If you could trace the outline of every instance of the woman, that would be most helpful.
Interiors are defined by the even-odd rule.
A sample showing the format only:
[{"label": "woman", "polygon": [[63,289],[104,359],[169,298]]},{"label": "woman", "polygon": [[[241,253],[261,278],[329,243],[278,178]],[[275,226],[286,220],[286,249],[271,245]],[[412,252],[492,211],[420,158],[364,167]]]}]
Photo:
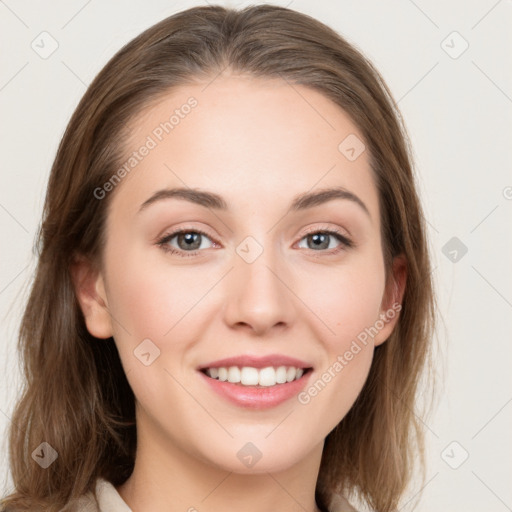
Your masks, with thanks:
[{"label": "woman", "polygon": [[387,86],[368,60],[338,34],[314,19],[285,8],[261,4],[239,11],[216,6],[196,7],[171,16],[142,33],[112,57],[85,93],[64,134],[51,172],[39,240],[39,264],[19,334],[27,385],[14,413],[10,438],[10,459],[15,491],[3,501],[4,510],[157,510],[332,511],[355,510],[348,501],[363,503],[380,512],[396,510],[409,481],[416,452],[422,456],[422,432],[414,411],[419,378],[427,365],[434,322],[434,299],[424,221],[415,185],[407,136]]}]

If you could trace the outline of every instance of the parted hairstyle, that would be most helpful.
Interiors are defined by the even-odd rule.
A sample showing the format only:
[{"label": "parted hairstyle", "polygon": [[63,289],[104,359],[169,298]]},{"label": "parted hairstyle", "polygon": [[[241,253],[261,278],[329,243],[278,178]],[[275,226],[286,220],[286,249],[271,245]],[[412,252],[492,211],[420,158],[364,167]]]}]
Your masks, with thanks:
[{"label": "parted hairstyle", "polygon": [[[416,407],[422,382],[432,382],[432,345],[435,321],[435,298],[426,228],[416,184],[411,146],[400,112],[383,78],[361,51],[329,27],[307,15],[285,8],[263,4],[238,10],[216,6],[195,7],[179,12],[152,26],[119,50],[95,77],[74,112],[62,138],[49,177],[42,219],[36,239],[37,266],[19,331],[18,346],[25,382],[13,414],[9,432],[9,459],[14,488],[2,501],[3,511],[60,510],[93,488],[99,476],[118,486],[130,476],[134,466],[136,435],[134,395],[125,376],[113,338],[101,341],[88,333],[69,271],[78,254],[85,256],[101,270],[107,210],[113,193],[98,201],[93,192],[107,182],[121,165],[131,123],[141,111],[182,85],[212,80],[224,70],[257,78],[278,78],[316,90],[343,109],[363,135],[379,197],[383,258],[388,278],[394,256],[406,255],[407,277],[399,320],[387,341],[376,347],[368,377],[352,408],[326,438],[316,487],[316,503],[325,510],[334,494],[341,493],[381,512],[396,510],[417,464],[425,476],[424,433]],[[44,441],[57,451],[58,459],[45,470],[30,455]]]}]

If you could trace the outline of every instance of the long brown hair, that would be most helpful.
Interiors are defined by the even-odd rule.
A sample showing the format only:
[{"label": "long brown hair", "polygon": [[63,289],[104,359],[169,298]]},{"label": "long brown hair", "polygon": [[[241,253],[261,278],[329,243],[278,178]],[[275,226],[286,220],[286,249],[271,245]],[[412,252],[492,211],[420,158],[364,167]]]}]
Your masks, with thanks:
[{"label": "long brown hair", "polygon": [[[355,47],[323,23],[293,10],[269,5],[259,5],[237,10],[216,6],[196,7],[178,13],[154,25],[123,47],[103,68],[86,91],[70,121],[58,149],[47,188],[42,222],[37,239],[38,264],[19,332],[19,349],[24,365],[25,386],[13,414],[9,435],[10,464],[15,490],[2,501],[6,510],[58,510],[93,488],[98,476],[118,487],[133,471],[136,443],[134,396],[125,375],[113,340],[98,340],[88,333],[74,290],[70,267],[76,255],[84,255],[101,268],[109,194],[102,201],[94,198],[94,191],[108,181],[120,166],[129,124],[142,109],[174,88],[203,79],[211,79],[227,68],[253,77],[278,78],[315,89],[341,107],[359,128],[369,152],[373,176],[378,187],[386,277],[390,274],[393,257],[403,254],[407,261],[407,279],[399,320],[390,338],[376,348],[369,376],[353,407],[326,438],[317,484],[316,499],[325,509],[336,492],[358,499],[381,512],[395,510],[409,482],[417,453],[424,468],[423,433],[415,408],[420,379],[429,365],[434,328],[435,304],[425,223],[416,189],[411,150],[406,130],[390,91],[375,68]],[[57,460],[44,470],[31,455],[45,441],[59,454]]]}]

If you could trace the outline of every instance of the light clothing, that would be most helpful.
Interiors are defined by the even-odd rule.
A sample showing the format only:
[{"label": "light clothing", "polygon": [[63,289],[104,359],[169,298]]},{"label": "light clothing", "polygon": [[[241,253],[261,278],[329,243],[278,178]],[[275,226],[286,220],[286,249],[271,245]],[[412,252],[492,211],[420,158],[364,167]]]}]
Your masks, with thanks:
[{"label": "light clothing", "polygon": [[[69,512],[133,512],[131,510],[112,484],[108,481],[98,477],[95,488],[97,500],[92,492],[85,494],[73,507],[69,508]],[[68,512],[67,507],[64,512]]]},{"label": "light clothing", "polygon": [[[114,486],[109,482],[103,479],[99,478],[96,483],[96,489],[97,501],[91,491],[80,499],[78,503],[71,509],[65,509],[71,512],[133,512],[121,497]],[[357,512],[345,499],[337,495],[331,503],[330,512]]]}]

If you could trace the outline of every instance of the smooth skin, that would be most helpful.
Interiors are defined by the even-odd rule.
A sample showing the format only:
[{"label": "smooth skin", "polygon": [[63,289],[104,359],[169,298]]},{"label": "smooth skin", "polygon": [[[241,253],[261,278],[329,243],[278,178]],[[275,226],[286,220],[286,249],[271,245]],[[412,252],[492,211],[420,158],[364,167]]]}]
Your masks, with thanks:
[{"label": "smooth skin", "polygon": [[[317,91],[284,82],[224,73],[212,81],[182,86],[140,114],[131,127],[131,139],[125,150],[127,157],[146,142],[148,136],[192,95],[199,102],[113,190],[107,220],[107,240],[101,272],[82,259],[73,269],[75,286],[90,334],[105,339],[113,336],[128,380],[135,394],[138,443],[134,473],[117,490],[134,512],[149,510],[222,512],[226,510],[300,512],[317,510],[314,495],[325,437],[348,412],[364,385],[375,348],[389,337],[399,317],[398,312],[307,405],[294,398],[267,410],[240,408],[210,390],[196,368],[217,359],[244,354],[263,355],[279,353],[305,360],[314,368],[307,385],[311,385],[348,350],[356,337],[402,299],[407,272],[403,258],[395,258],[394,281],[385,282],[380,226],[378,195],[366,151],[351,162],[337,148],[350,133],[363,138],[344,111]],[[212,192],[222,196],[228,207],[226,211],[208,208],[177,197],[158,200],[139,211],[141,205],[157,191],[175,186]],[[287,211],[295,196],[329,187],[344,187],[367,205],[368,213],[354,201],[339,198],[299,211]],[[158,241],[175,230],[205,231],[192,252],[178,235],[159,246]],[[159,348],[161,354],[147,367],[133,353],[145,338]],[[248,236],[262,246],[263,252],[250,264],[235,251]],[[236,453],[250,441],[263,455],[252,468],[243,465]],[[312,242],[313,234],[335,229],[354,243],[349,248],[332,235],[325,235],[319,248]],[[185,256],[164,251],[165,246]]]}]

